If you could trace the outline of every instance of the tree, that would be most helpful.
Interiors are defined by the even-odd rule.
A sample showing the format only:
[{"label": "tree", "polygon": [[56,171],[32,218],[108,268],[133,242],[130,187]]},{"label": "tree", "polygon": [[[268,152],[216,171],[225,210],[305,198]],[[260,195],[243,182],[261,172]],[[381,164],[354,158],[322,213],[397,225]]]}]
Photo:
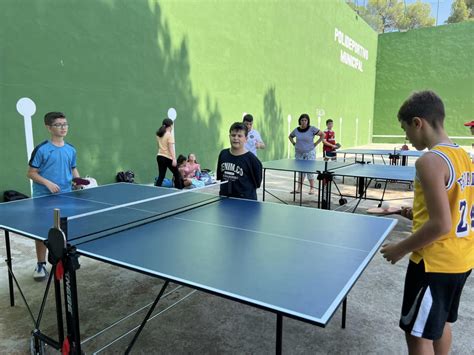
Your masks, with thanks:
[{"label": "tree", "polygon": [[419,0],[417,0],[416,3],[410,4],[406,9],[405,13],[399,20],[397,24],[398,30],[406,30],[434,26],[435,22],[434,18],[430,16],[431,10],[431,4],[423,3]]},{"label": "tree", "polygon": [[404,9],[404,3],[400,0],[369,0],[367,5],[367,9],[372,18],[376,20],[374,24],[373,28],[380,33],[391,32],[397,29],[397,24],[402,16]]},{"label": "tree", "polygon": [[430,16],[431,10],[431,5],[427,3],[423,3],[419,0],[416,3],[405,6],[404,0],[368,0],[366,7],[360,6],[348,0],[351,7],[375,30],[380,33],[412,29],[416,28],[433,26],[436,20]]},{"label": "tree", "polygon": [[474,19],[474,0],[465,0],[467,8],[468,8],[470,15],[469,13],[469,18],[472,19]]},{"label": "tree", "polygon": [[[456,0],[452,3],[451,8],[451,13],[449,17],[446,22],[447,23],[456,23],[466,21],[470,16],[470,11],[466,2],[466,0]],[[470,8],[472,9],[473,2],[468,0],[469,2]]]},{"label": "tree", "polygon": [[[355,3],[348,0],[348,5],[361,17],[375,30],[378,32],[382,32],[383,26],[382,20],[377,14],[369,12],[368,8],[364,6],[360,6]],[[354,1],[358,1],[356,0],[351,0]]]}]

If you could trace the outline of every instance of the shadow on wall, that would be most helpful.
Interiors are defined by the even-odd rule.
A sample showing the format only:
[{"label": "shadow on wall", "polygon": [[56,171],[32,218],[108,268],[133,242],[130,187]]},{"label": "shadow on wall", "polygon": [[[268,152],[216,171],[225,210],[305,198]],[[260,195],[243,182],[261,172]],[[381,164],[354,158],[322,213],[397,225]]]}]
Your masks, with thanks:
[{"label": "shadow on wall", "polygon": [[274,86],[268,88],[264,95],[263,106],[264,118],[259,122],[262,138],[266,145],[265,149],[258,152],[259,157],[261,161],[265,161],[285,158],[287,150],[287,121],[283,116],[281,104],[278,104],[276,96],[276,89]]},{"label": "shadow on wall", "polygon": [[[150,183],[157,174],[156,159],[156,132],[170,107],[176,108],[178,114],[176,128],[177,153],[195,152],[204,166],[214,165],[217,158],[216,148],[222,119],[217,102],[208,96],[204,105],[199,105],[201,98],[194,94],[190,74],[190,66],[187,40],[183,38],[179,46],[173,45],[173,36],[158,4],[149,5],[147,1],[116,0],[105,2],[74,0],[67,1],[67,5],[58,6],[57,1],[49,0],[39,2],[31,1],[29,8],[13,5],[4,28],[19,27],[15,19],[23,19],[25,28],[20,32],[22,48],[28,48],[29,53],[25,62],[17,65],[19,80],[32,86],[40,104],[37,114],[42,115],[47,111],[60,110],[66,113],[71,124],[68,139],[78,150],[78,167],[81,174],[94,176],[101,184],[112,182],[117,171],[132,169],[135,173],[137,182]],[[35,144],[47,138],[47,133],[40,121],[35,119]]]}]

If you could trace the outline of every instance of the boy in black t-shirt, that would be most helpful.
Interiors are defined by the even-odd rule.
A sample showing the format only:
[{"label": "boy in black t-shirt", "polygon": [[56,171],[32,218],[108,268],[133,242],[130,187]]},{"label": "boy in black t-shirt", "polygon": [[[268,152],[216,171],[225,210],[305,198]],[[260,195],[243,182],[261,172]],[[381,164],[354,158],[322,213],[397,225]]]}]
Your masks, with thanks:
[{"label": "boy in black t-shirt", "polygon": [[222,150],[219,155],[217,167],[217,180],[228,181],[227,183],[220,186],[220,195],[234,197],[257,200],[256,189],[260,187],[262,180],[262,165],[259,159],[253,154],[245,149],[245,144],[247,140],[248,129],[244,123],[238,122],[232,124],[229,130],[230,148]]}]

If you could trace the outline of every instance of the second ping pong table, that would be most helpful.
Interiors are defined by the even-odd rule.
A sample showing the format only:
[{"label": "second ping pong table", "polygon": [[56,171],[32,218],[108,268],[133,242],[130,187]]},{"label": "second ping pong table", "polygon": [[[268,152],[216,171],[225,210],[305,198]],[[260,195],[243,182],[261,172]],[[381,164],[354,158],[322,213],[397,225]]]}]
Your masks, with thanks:
[{"label": "second ping pong table", "polygon": [[[388,183],[392,181],[411,183],[415,180],[415,168],[412,166],[400,166],[394,165],[372,164],[361,162],[350,163],[314,160],[279,159],[281,160],[268,161],[263,163],[263,199],[265,202],[266,192],[281,201],[284,202],[266,189],[266,171],[271,170],[293,172],[293,181],[294,189],[296,189],[297,179],[297,173],[312,174],[316,174],[319,182],[319,189],[317,202],[319,207],[326,209],[330,209],[331,186],[334,182],[333,176],[352,177],[356,179],[356,192],[355,197],[359,199],[366,198],[368,188],[373,181],[384,181],[384,186],[380,200],[376,198],[380,205],[383,201]],[[346,203],[344,196],[339,190],[340,200],[340,204]],[[300,193],[300,199],[299,204],[302,205],[302,193]]]},{"label": "second ping pong table", "polygon": [[343,160],[345,160],[347,154],[355,155],[355,160],[357,161],[359,154],[362,158],[362,161],[365,161],[365,156],[368,155],[372,156],[372,162],[375,163],[375,156],[381,156],[383,163],[385,164],[384,156],[389,156],[390,165],[399,165],[398,162],[403,166],[408,165],[408,157],[415,157],[417,158],[424,154],[424,151],[410,150],[395,149],[391,150],[383,149],[365,149],[361,148],[359,149],[355,148],[353,149],[343,149],[337,150],[337,154],[344,154]]},{"label": "second ping pong table", "polygon": [[[107,263],[159,278],[166,281],[126,351],[129,352],[170,282],[176,283],[272,312],[276,315],[276,353],[282,353],[282,317],[288,317],[322,327],[327,324],[342,302],[344,323],[346,296],[396,223],[394,219],[366,216],[277,204],[221,197],[201,192],[174,192],[170,189],[121,183],[72,192],[0,204],[0,226],[5,233],[11,302],[14,306],[14,292],[12,280],[20,287],[14,275],[10,247],[10,232],[38,240],[45,240],[52,223],[53,209],[59,209],[62,216],[61,223],[67,239],[67,247],[62,262],[64,266],[63,296],[60,290],[60,281],[54,278],[58,332],[57,340],[41,332],[40,321],[36,320],[32,338],[37,349],[46,342],[59,350],[67,343],[71,353],[81,353],[81,338],[76,278],[81,277],[79,256],[85,256]],[[66,316],[66,334],[62,324],[61,297],[63,297]],[[54,265],[51,276],[59,265]],[[313,222],[301,224],[301,220]]]}]

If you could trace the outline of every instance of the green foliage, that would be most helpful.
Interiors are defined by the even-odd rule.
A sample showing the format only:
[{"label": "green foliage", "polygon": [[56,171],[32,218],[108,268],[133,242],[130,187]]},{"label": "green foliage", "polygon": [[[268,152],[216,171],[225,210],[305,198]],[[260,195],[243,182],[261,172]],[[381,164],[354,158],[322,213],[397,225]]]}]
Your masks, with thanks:
[{"label": "green foliage", "polygon": [[[457,23],[465,21],[469,19],[470,15],[472,16],[472,11],[473,1],[471,0],[456,0],[452,3],[451,10],[451,14],[447,20],[446,23]],[[469,9],[468,6],[467,1],[468,3],[469,1]]]},{"label": "green foliage", "polygon": [[400,20],[403,16],[404,6],[403,2],[400,0],[369,0],[367,6],[368,11],[376,21],[374,29],[378,31],[379,33],[392,32],[398,29],[398,24]]},{"label": "green foliage", "polygon": [[466,5],[470,13],[469,16],[470,19],[473,19],[474,17],[474,0],[465,0]]},{"label": "green foliage", "polygon": [[430,16],[431,10],[431,5],[420,0],[415,3],[405,6],[404,0],[368,0],[366,7],[349,2],[350,7],[354,9],[373,29],[380,33],[399,31],[406,31],[404,30],[426,27],[432,27],[435,23],[435,19]]},{"label": "green foliage", "polygon": [[435,20],[432,16],[430,18],[431,8],[430,4],[424,3],[419,0],[417,2],[408,6],[407,7],[405,16],[402,16],[398,23],[398,28],[401,30],[406,30],[419,28],[426,27],[430,27],[435,25]]}]

